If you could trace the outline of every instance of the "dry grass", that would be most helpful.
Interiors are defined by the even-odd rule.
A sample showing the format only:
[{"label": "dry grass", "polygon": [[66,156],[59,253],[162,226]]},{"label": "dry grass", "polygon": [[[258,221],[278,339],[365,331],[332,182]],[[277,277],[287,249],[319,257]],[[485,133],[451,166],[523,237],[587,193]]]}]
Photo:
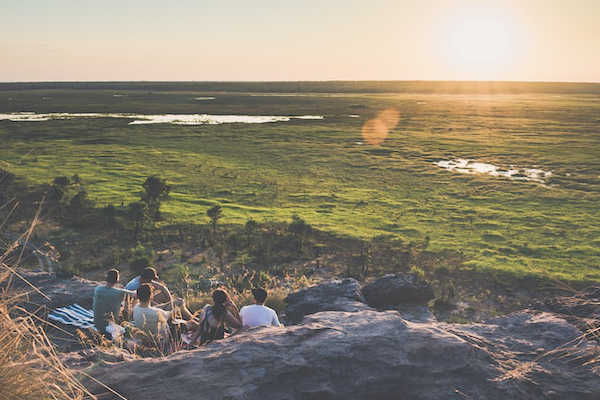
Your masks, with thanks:
[{"label": "dry grass", "polygon": [[[13,243],[9,244],[6,251],[0,257],[0,400],[44,400],[49,399],[66,400],[94,398],[87,390],[63,364],[43,328],[36,323],[34,315],[21,308],[17,303],[29,293],[15,290],[13,283],[21,279],[30,285],[30,291],[40,291],[23,278],[15,269],[23,254],[23,250],[19,253],[19,243],[25,243],[29,238],[37,222],[38,213],[29,230]],[[9,260],[16,260],[15,264],[8,265]]]},{"label": "dry grass", "polygon": [[[17,399],[30,400],[55,399],[66,400],[92,398],[90,394],[78,381],[68,369],[63,365],[43,328],[36,324],[33,317],[14,303],[20,296],[9,287],[0,294],[0,388],[0,399],[12,400]],[[0,285],[4,285],[14,278],[13,274],[4,269],[0,277]]]}]

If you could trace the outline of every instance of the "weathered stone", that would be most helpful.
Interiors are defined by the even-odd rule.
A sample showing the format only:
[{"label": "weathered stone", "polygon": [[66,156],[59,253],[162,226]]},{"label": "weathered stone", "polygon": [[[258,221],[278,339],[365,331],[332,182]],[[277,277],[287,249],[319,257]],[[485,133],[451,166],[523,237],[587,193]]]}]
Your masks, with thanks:
[{"label": "weathered stone", "polygon": [[369,309],[361,292],[360,285],[355,279],[348,278],[343,280],[335,280],[322,284],[303,289],[297,292],[290,294],[285,300],[287,304],[286,311],[287,322],[296,323],[301,321],[304,316],[324,311],[344,311],[351,312]]},{"label": "weathered stone", "polygon": [[404,303],[425,303],[434,297],[433,290],[429,284],[415,275],[407,272],[402,274],[389,274],[377,279],[363,287],[362,291],[369,305],[380,308],[383,307],[396,305]]},{"label": "weathered stone", "polygon": [[41,272],[35,272],[22,270],[18,270],[20,277],[16,276],[13,277],[12,288],[29,293],[28,301],[36,306],[45,306],[49,309],[60,307],[76,303],[85,308],[91,308],[93,300],[93,296],[94,288],[102,283],[84,279],[77,277],[63,279],[57,278],[55,273]]},{"label": "weathered stone", "polygon": [[[483,324],[462,325],[439,323],[411,323],[401,318],[397,312],[364,310],[356,312],[323,312],[304,317],[303,324],[284,328],[262,328],[251,330],[194,351],[184,351],[159,359],[143,359],[96,365],[85,371],[129,399],[166,398],[173,400],[194,398],[211,399],[367,399],[405,399],[422,400],[455,399],[600,399],[600,373],[592,366],[583,363],[598,356],[598,347],[585,341],[575,342],[581,332],[565,321],[550,314],[518,313]],[[550,353],[571,340],[576,347]]]},{"label": "weathered stone", "polygon": [[394,309],[399,312],[400,316],[404,319],[413,322],[434,322],[438,320],[427,305],[421,304],[401,304],[392,309]]}]

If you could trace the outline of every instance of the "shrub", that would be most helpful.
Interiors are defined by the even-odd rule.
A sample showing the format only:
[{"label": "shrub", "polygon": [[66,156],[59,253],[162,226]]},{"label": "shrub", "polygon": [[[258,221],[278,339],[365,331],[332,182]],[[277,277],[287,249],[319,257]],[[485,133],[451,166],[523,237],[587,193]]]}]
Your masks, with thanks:
[{"label": "shrub", "polygon": [[141,197],[141,200],[146,203],[150,219],[151,218],[154,222],[161,219],[160,210],[161,202],[167,199],[172,186],[166,184],[166,180],[154,175],[147,178],[143,184],[144,192]]},{"label": "shrub", "polygon": [[217,233],[216,232],[217,226],[219,220],[222,216],[222,208],[219,204],[207,210],[206,215],[210,218],[212,227],[213,234]]}]

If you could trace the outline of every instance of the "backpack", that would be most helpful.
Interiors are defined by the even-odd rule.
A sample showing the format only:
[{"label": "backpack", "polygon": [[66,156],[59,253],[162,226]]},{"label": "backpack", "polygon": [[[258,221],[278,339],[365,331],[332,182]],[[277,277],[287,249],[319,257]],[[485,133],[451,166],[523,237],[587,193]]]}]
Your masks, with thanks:
[{"label": "backpack", "polygon": [[220,323],[217,327],[212,327],[209,322],[209,317],[212,313],[212,307],[208,306],[205,311],[204,317],[200,325],[200,334],[199,339],[200,345],[206,344],[211,342],[211,341],[224,338],[224,323]]}]

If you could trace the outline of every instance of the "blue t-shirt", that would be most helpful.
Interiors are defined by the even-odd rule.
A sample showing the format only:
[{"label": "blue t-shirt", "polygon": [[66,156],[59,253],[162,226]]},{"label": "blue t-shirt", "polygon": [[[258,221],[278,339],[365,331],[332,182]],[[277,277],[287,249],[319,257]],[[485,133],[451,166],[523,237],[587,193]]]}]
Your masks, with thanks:
[{"label": "blue t-shirt", "polygon": [[121,306],[124,296],[128,291],[124,289],[104,286],[97,286],[94,291],[93,307],[94,315],[94,323],[99,332],[104,333],[109,320],[119,321],[118,320],[120,313]]},{"label": "blue t-shirt", "polygon": [[140,276],[136,276],[136,277],[129,281],[125,287],[128,290],[136,291],[139,288],[140,284]]}]

